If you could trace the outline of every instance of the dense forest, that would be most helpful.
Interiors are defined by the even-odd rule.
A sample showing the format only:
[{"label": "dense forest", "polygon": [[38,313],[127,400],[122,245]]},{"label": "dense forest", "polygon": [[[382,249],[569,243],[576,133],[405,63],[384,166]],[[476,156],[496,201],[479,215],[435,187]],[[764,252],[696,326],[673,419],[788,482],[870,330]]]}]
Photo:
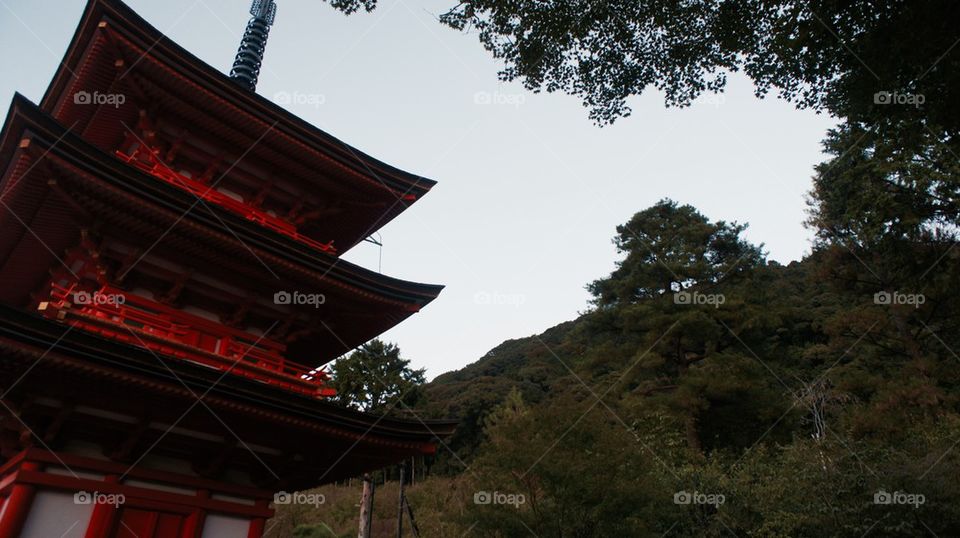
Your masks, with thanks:
[{"label": "dense forest", "polygon": [[[424,387],[420,406],[430,415],[458,417],[462,424],[431,466],[431,478],[412,487],[421,523],[437,522],[429,536],[458,535],[451,529],[487,536],[653,536],[660,535],[851,536],[953,535],[960,526],[957,477],[960,472],[959,357],[956,297],[959,255],[945,230],[892,246],[836,244],[823,239],[810,257],[786,266],[766,260],[761,247],[742,240],[743,225],[711,221],[692,207],[664,200],[619,227],[614,240],[623,257],[611,274],[588,285],[595,299],[591,309],[580,317],[535,336],[505,342],[462,370],[442,375]],[[341,524],[352,530],[356,513],[346,509]],[[815,206],[810,222],[823,218],[823,206]],[[507,503],[484,502],[486,492]],[[354,506],[356,487],[345,495]]]},{"label": "dense forest", "polygon": [[[956,248],[960,222],[960,51],[957,2],[835,2],[823,1],[561,2],[508,3],[482,0],[460,3],[440,19],[453,28],[476,32],[483,46],[506,65],[501,78],[521,81],[532,91],[562,91],[581,97],[595,123],[607,124],[629,115],[628,98],[653,86],[664,93],[667,106],[683,106],[705,91],[722,91],[728,72],[742,72],[752,79],[760,96],[770,94],[835,116],[840,124],[823,139],[827,159],[814,170],[807,225],[815,237],[809,256],[786,265],[767,260],[763,247],[743,239],[744,224],[721,221],[679,201],[664,199],[617,228],[613,240],[622,258],[609,274],[586,284],[594,299],[582,316],[535,336],[505,342],[474,363],[423,386],[414,405],[427,415],[457,417],[462,423],[409,494],[424,536],[530,536],[583,537],[634,536],[960,536],[960,317],[960,249]],[[356,487],[326,487],[332,501],[317,513],[281,511],[274,524],[303,536],[346,536],[356,532]],[[332,3],[346,11],[375,8],[376,0],[345,0]]]}]

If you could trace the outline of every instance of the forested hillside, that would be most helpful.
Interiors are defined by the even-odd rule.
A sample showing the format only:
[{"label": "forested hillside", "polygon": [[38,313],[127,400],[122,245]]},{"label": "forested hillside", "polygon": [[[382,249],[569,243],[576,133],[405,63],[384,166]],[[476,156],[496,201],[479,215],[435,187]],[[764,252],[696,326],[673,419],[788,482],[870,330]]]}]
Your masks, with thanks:
[{"label": "forested hillside", "polygon": [[[705,92],[721,92],[730,73],[741,72],[753,81],[758,96],[775,95],[798,106],[828,113],[839,121],[822,142],[827,159],[815,167],[808,199],[812,249],[807,258],[785,266],[768,261],[762,247],[743,239],[744,226],[669,199],[643,209],[613,235],[621,262],[588,286],[594,300],[583,316],[538,335],[505,342],[467,368],[438,377],[424,388],[423,412],[462,419],[458,431],[432,463],[431,476],[412,490],[428,536],[756,536],[769,537],[960,536],[960,303],[960,101],[956,97],[960,58],[957,2],[779,2],[460,2],[440,17],[441,23],[475,33],[488,52],[504,63],[501,79],[521,81],[531,91],[563,92],[580,97],[596,123],[604,125],[630,115],[629,98],[656,88],[669,106],[686,106]],[[375,8],[376,0],[345,0],[336,4],[346,11]],[[765,204],[763,191],[742,194]],[[650,189],[666,189],[651,177]]]},{"label": "forested hillside", "polygon": [[[440,375],[425,387],[430,414],[437,417],[454,417],[461,421],[449,445],[459,459],[472,459],[484,438],[483,430],[486,417],[516,389],[527,403],[536,404],[563,390],[562,383],[568,372],[554,355],[557,351],[564,352],[566,339],[579,325],[579,321],[565,323],[550,329],[539,335],[504,342],[476,362],[460,370]],[[448,450],[440,455],[435,471],[456,472],[460,465]]]},{"label": "forested hillside", "polygon": [[[595,306],[580,318],[531,337],[506,342],[467,368],[440,376],[426,387],[434,413],[461,418],[463,424],[434,469],[466,479],[481,491],[513,492],[537,504],[513,509],[468,504],[465,522],[492,535],[510,536],[528,527],[539,535],[592,536],[663,534],[696,535],[756,531],[765,536],[860,535],[922,535],[932,529],[941,534],[960,525],[955,503],[960,456],[952,450],[960,435],[956,410],[960,369],[952,349],[957,343],[954,296],[958,257],[949,244],[930,241],[909,245],[913,255],[885,259],[874,252],[821,243],[813,256],[787,266],[765,261],[761,248],[743,241],[741,225],[710,221],[691,207],[664,200],[619,228],[615,242],[625,257],[611,275],[590,284]],[[713,504],[675,502],[674,495],[696,492]]]},{"label": "forested hillside", "polygon": [[[484,439],[483,431],[486,417],[513,391],[528,405],[536,406],[569,391],[584,390],[584,384],[608,383],[624,387],[628,397],[659,395],[677,390],[670,382],[656,387],[657,378],[642,379],[645,361],[639,360],[646,348],[641,349],[642,334],[617,330],[612,314],[595,311],[549,329],[541,334],[505,342],[474,363],[462,369],[439,376],[426,386],[430,409],[433,415],[458,417],[461,424],[450,446],[462,460],[471,459]],[[814,263],[809,260],[785,266],[773,262],[755,269],[749,281],[740,283],[740,291],[749,290],[756,319],[740,319],[744,325],[756,325],[754,331],[770,328],[770,334],[759,334],[753,344],[766,350],[772,345],[778,346],[775,356],[767,361],[781,369],[802,368],[804,349],[825,341],[820,318],[837,310],[830,297],[816,290],[816,280],[806,272]],[[759,401],[737,403],[738,397],[734,392],[728,399],[716,398],[704,413],[718,415],[697,427],[705,430],[720,427],[730,435],[728,420],[746,420],[740,412],[762,407]],[[666,328],[681,319],[658,312],[651,314],[648,323],[666,323]],[[742,298],[730,297],[731,302],[720,307],[742,311],[749,307]],[[689,309],[676,305],[676,314],[692,325],[700,315],[690,316]],[[739,344],[736,334],[719,334],[724,346]],[[634,362],[628,377],[620,378],[623,368]],[[776,296],[780,306],[775,307],[763,301]],[[749,368],[762,377],[762,363]],[[728,317],[717,317],[717,326],[725,331],[722,324]],[[449,463],[450,454],[441,454],[440,462]],[[776,377],[772,377],[762,384],[777,383]],[[706,437],[715,438],[719,433],[708,433]],[[749,356],[750,350],[743,347],[742,352]]]},{"label": "forested hillside", "polygon": [[[474,363],[425,385],[424,413],[461,419],[461,426],[430,465],[430,477],[415,484],[410,494],[426,536],[458,536],[467,531],[483,536],[621,536],[719,536],[731,533],[744,536],[950,536],[959,528],[960,454],[955,449],[960,438],[960,360],[952,351],[958,344],[955,292],[960,258],[949,243],[930,239],[897,245],[913,254],[896,257],[824,242],[806,259],[785,266],[766,260],[762,248],[744,241],[740,224],[712,221],[692,207],[664,200],[618,228],[615,242],[623,258],[610,275],[588,284],[595,302],[581,317],[530,337],[505,342]],[[349,494],[330,488],[332,498],[345,499],[337,510],[343,517],[325,520],[337,536],[349,534],[353,521]]]}]

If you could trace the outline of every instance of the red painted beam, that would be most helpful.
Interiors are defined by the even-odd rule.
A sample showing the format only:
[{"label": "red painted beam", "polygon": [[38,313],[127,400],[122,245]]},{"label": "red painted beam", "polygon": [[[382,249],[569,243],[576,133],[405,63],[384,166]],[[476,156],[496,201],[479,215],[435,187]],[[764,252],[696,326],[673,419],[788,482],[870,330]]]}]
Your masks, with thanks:
[{"label": "red painted beam", "polygon": [[[19,536],[28,516],[36,491],[36,486],[27,483],[18,483],[13,485],[0,521],[0,538],[15,538]],[[39,464],[31,462],[24,462],[17,473],[18,479],[22,472],[31,472],[39,469]]]}]

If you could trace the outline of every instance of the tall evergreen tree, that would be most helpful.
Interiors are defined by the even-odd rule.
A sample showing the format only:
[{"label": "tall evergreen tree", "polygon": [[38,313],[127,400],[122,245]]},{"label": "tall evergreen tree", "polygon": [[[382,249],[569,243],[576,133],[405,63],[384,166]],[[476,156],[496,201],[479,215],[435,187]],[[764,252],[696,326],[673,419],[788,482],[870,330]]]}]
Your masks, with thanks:
[{"label": "tall evergreen tree", "polygon": [[410,361],[401,357],[399,348],[394,344],[375,339],[349,355],[336,361],[333,366],[333,386],[337,391],[336,401],[346,406],[370,412],[383,413],[416,406],[422,399],[422,386],[425,381],[425,369],[410,369]]},{"label": "tall evergreen tree", "polygon": [[733,402],[767,384],[748,381],[766,376],[747,356],[740,334],[759,312],[748,295],[735,294],[735,284],[749,277],[764,261],[762,250],[741,238],[745,224],[712,222],[692,207],[664,199],[618,227],[614,243],[624,256],[610,276],[590,284],[597,309],[593,314],[589,331],[609,332],[618,344],[598,351],[592,362],[598,371],[607,370],[621,392],[629,398],[646,397],[682,417],[689,449],[698,454],[704,449],[701,418],[707,414],[713,403]]}]

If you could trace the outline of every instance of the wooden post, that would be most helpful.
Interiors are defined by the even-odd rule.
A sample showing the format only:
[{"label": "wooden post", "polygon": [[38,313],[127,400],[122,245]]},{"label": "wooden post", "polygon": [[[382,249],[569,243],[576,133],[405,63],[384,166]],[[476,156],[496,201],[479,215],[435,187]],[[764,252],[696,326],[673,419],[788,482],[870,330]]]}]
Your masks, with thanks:
[{"label": "wooden post", "polygon": [[416,538],[420,538],[421,534],[418,526],[415,519],[414,514],[410,505],[409,502],[404,499],[407,512],[414,535]]},{"label": "wooden post", "polygon": [[360,512],[359,531],[358,538],[371,538],[372,519],[373,503],[375,491],[373,480],[370,473],[363,474],[363,489],[361,501]]},{"label": "wooden post", "polygon": [[404,505],[404,489],[405,473],[407,465],[405,459],[404,462],[399,465],[399,483],[398,504],[397,527],[397,538],[402,538],[403,517]]}]

